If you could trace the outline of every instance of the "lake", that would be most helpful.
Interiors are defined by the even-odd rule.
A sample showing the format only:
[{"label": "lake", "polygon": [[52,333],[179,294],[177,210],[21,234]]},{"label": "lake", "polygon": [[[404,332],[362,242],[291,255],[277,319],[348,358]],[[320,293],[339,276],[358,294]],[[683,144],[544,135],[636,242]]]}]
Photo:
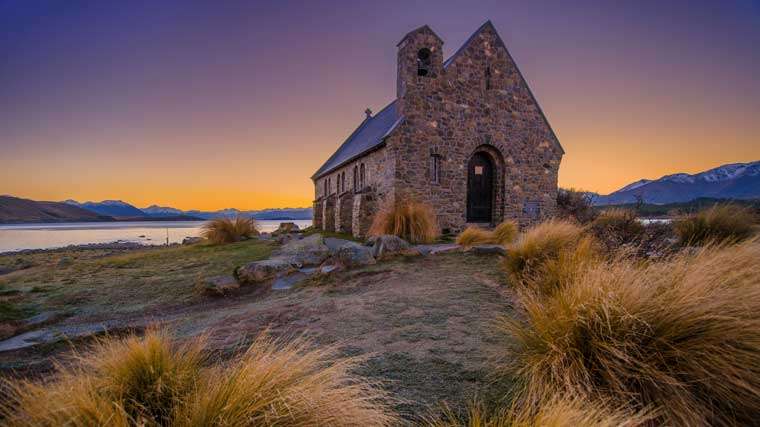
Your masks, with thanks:
[{"label": "lake", "polygon": [[[169,243],[179,243],[186,237],[199,236],[202,221],[136,221],[129,222],[56,223],[42,224],[16,224],[0,225],[0,252],[16,251],[26,249],[45,249],[92,243],[133,242],[148,245],[161,245],[166,244],[168,238]],[[257,220],[260,232],[271,232],[276,230],[281,222],[295,222],[301,229],[311,225],[312,220]]]}]

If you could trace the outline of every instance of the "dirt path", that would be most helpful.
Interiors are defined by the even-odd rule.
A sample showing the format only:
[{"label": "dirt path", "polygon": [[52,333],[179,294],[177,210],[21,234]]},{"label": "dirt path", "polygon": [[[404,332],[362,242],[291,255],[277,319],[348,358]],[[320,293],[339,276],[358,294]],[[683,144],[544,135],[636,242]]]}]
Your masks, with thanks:
[{"label": "dirt path", "polygon": [[405,400],[397,406],[408,419],[423,414],[429,406],[445,401],[456,407],[470,400],[476,390],[486,385],[488,370],[486,362],[489,351],[498,350],[498,342],[489,325],[498,314],[511,313],[511,301],[502,284],[503,276],[499,271],[496,257],[453,254],[384,263],[360,270],[341,274],[321,286],[295,290],[240,307],[230,307],[185,325],[187,332],[202,329],[211,333],[211,342],[218,348],[228,348],[266,328],[278,336],[290,336],[305,333],[321,344],[337,344],[345,355],[368,355],[369,359],[359,373],[372,378],[387,381],[387,387],[395,397]]}]

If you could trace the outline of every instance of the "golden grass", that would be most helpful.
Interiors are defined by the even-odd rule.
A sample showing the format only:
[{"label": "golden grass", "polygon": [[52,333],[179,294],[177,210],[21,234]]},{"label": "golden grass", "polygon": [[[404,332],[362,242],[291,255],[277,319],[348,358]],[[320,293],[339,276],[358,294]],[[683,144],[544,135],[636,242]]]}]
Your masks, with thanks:
[{"label": "golden grass", "polygon": [[562,397],[548,398],[535,409],[504,408],[490,411],[477,403],[469,405],[464,420],[457,416],[448,407],[444,411],[443,416],[439,418],[426,420],[425,424],[431,427],[568,427],[631,427],[644,426],[652,417],[645,412],[637,413],[630,413],[626,410],[614,409],[598,403],[592,403],[582,398],[563,396]]},{"label": "golden grass", "polygon": [[639,221],[636,212],[632,210],[621,208],[612,208],[601,211],[591,224],[591,228],[597,236],[603,241],[615,244],[626,244],[636,242],[644,234],[645,228],[643,224]]},{"label": "golden grass", "polygon": [[247,217],[239,216],[234,219],[225,217],[212,219],[202,225],[201,235],[212,243],[217,244],[233,243],[248,239],[259,234],[256,222],[253,218]]},{"label": "golden grass", "polygon": [[325,425],[346,426],[353,425],[386,426],[398,421],[387,405],[387,396],[380,389],[351,373],[358,363],[357,359],[336,359],[334,348],[312,349],[310,343],[300,339],[287,343],[259,336],[247,351],[230,362],[204,368],[203,340],[193,340],[181,346],[161,332],[149,331],[143,339],[134,336],[119,340],[102,340],[85,356],[80,356],[72,367],[61,366],[52,380],[45,382],[22,381],[9,384],[10,399],[1,405],[0,413],[9,426],[93,426],[155,426],[159,425],[188,426],[224,425],[229,426],[261,425],[316,426]]},{"label": "golden grass", "polygon": [[370,236],[395,235],[402,238],[411,243],[432,243],[440,234],[435,214],[431,206],[406,197],[397,197],[394,202],[379,211],[375,216],[369,231]]},{"label": "golden grass", "polygon": [[732,204],[717,204],[699,212],[676,220],[673,225],[681,243],[687,245],[701,245],[713,242],[720,242],[725,240],[734,241],[739,241],[749,238],[754,234],[755,216],[749,208]]},{"label": "golden grass", "polygon": [[559,265],[559,261],[566,261],[575,260],[579,262],[584,261],[584,256],[590,257],[595,254],[594,242],[588,237],[584,237],[584,229],[574,223],[563,220],[549,220],[532,227],[518,237],[515,243],[510,246],[504,261],[504,265],[514,285],[523,285],[530,281],[535,283],[547,274],[569,267],[565,264]]},{"label": "golden grass", "polygon": [[499,323],[499,329],[509,336],[515,346],[504,355],[499,371],[516,379],[520,385],[517,400],[528,406],[538,406],[546,395],[573,394],[628,407],[634,411],[650,408],[658,410],[657,425],[749,425],[755,422],[760,402],[760,264],[760,242],[753,240],[734,246],[707,247],[694,254],[682,253],[662,262],[644,263],[622,258],[591,264],[550,296],[522,292],[521,297],[526,313],[525,321],[505,317]]},{"label": "golden grass", "polygon": [[514,241],[518,232],[518,227],[515,221],[504,221],[495,227],[493,231],[485,230],[475,226],[469,226],[457,236],[456,243],[466,248],[483,244],[497,244],[506,245]]},{"label": "golden grass", "polygon": [[480,228],[476,226],[469,226],[457,236],[456,243],[466,248],[482,244],[489,244],[494,242],[494,238],[491,232]]}]

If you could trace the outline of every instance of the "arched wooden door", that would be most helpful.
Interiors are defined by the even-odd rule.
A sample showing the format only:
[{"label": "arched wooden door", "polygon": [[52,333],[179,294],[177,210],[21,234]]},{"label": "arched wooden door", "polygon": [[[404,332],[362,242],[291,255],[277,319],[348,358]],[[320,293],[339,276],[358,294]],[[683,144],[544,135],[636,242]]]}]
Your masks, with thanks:
[{"label": "arched wooden door", "polygon": [[475,152],[468,163],[467,196],[467,222],[488,223],[492,222],[494,168],[493,163],[488,155],[482,152]]}]

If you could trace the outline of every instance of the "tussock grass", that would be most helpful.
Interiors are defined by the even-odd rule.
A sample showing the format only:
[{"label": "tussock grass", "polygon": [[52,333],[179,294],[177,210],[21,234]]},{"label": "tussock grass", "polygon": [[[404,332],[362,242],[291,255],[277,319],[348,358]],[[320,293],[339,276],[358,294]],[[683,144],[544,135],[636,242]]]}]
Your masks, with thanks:
[{"label": "tussock grass", "polygon": [[564,396],[547,399],[534,409],[525,408],[519,409],[515,407],[492,410],[484,409],[483,405],[476,403],[469,405],[467,412],[463,417],[459,417],[446,407],[441,417],[426,420],[425,424],[430,427],[561,427],[633,427],[644,426],[652,417],[645,412],[631,413],[623,409],[614,409],[606,405],[590,402],[581,398]]},{"label": "tussock grass", "polygon": [[456,243],[466,248],[469,248],[476,245],[493,243],[494,239],[492,233],[487,230],[482,229],[476,226],[469,226],[457,236]]},{"label": "tussock grass", "polygon": [[533,407],[540,405],[544,396],[570,394],[606,401],[614,405],[628,405],[631,410],[657,409],[657,425],[750,425],[755,421],[760,402],[760,265],[760,242],[754,240],[733,246],[708,246],[695,254],[681,253],[661,262],[641,263],[631,259],[619,258],[590,265],[549,296],[522,292],[521,297],[526,315],[525,321],[503,317],[498,326],[515,344],[502,361],[499,371],[519,380],[518,402]]},{"label": "tussock grass", "polygon": [[532,227],[518,237],[515,243],[509,247],[508,253],[504,260],[504,265],[513,284],[518,285],[530,284],[535,285],[545,278],[550,282],[556,282],[558,278],[550,276],[571,268],[568,262],[573,261],[580,263],[595,254],[595,247],[592,239],[584,236],[584,229],[574,223],[563,220],[549,220]]},{"label": "tussock grass", "polygon": [[709,208],[676,220],[673,225],[681,243],[685,245],[701,245],[712,242],[718,242],[726,240],[735,241],[740,241],[751,237],[754,232],[754,226],[756,219],[753,213],[749,208],[733,204],[717,204]]},{"label": "tussock grass", "polygon": [[505,245],[512,243],[516,238],[518,234],[518,226],[516,222],[512,221],[504,221],[496,226],[493,231],[493,235],[495,243]]},{"label": "tussock grass", "polygon": [[435,214],[432,207],[427,204],[419,202],[407,197],[397,197],[393,202],[379,211],[375,216],[369,231],[370,236],[395,235],[404,239],[411,243],[432,243],[440,234]]},{"label": "tussock grass", "polygon": [[259,234],[256,222],[253,218],[240,216],[233,219],[229,218],[215,218],[203,224],[201,233],[202,237],[214,244],[224,244],[237,242],[248,239]]},{"label": "tussock grass", "polygon": [[632,210],[621,208],[612,208],[601,211],[591,224],[591,229],[594,233],[601,241],[610,243],[608,246],[614,246],[633,243],[641,239],[645,231],[645,226],[638,220],[636,212]]},{"label": "tussock grass", "polygon": [[397,420],[388,408],[386,394],[376,387],[351,373],[359,359],[337,359],[333,348],[312,350],[309,342],[300,339],[287,343],[262,336],[257,338],[246,352],[228,363],[207,367],[203,340],[194,340],[181,345],[160,331],[149,331],[146,336],[100,340],[87,355],[79,356],[73,365],[60,366],[51,380],[44,382],[19,381],[8,384],[10,398],[0,405],[0,413],[9,426],[113,426],[203,426],[212,425],[245,426],[250,425],[273,426],[356,425],[385,426]]},{"label": "tussock grass", "polygon": [[485,230],[475,226],[469,226],[457,236],[456,243],[466,248],[483,244],[497,244],[506,245],[514,241],[518,233],[518,227],[515,221],[504,221],[495,227],[493,231]]}]

